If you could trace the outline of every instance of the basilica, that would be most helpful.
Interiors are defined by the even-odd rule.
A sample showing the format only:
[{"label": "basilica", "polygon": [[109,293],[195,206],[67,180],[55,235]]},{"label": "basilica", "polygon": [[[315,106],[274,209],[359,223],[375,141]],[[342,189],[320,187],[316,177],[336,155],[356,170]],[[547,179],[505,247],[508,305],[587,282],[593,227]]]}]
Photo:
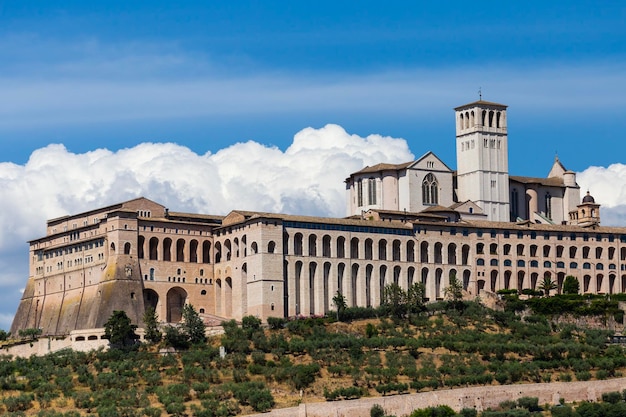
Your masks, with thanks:
[{"label": "basilica", "polygon": [[466,297],[488,296],[502,289],[536,289],[546,276],[555,282],[559,293],[566,275],[577,277],[582,294],[626,292],[626,228],[600,226],[600,207],[588,192],[582,199],[576,176],[556,158],[545,179],[508,174],[507,106],[481,100],[455,108],[457,168],[453,170],[431,151],[416,160],[400,164],[379,163],[350,174],[346,179],[347,217],[331,218],[236,210],[224,215],[175,212],[144,197],[47,221],[46,235],[30,241],[29,277],[10,331],[15,334],[21,329],[40,328],[44,335],[63,336],[81,330],[102,328],[114,310],[123,310],[140,328],[146,308],[154,307],[161,323],[178,323],[184,304],[192,304],[208,324],[251,315],[261,318],[324,315],[333,309],[332,298],[339,291],[351,306],[379,306],[384,287],[394,282],[405,289],[417,282],[424,283],[428,301],[442,299],[451,276],[461,280]]}]

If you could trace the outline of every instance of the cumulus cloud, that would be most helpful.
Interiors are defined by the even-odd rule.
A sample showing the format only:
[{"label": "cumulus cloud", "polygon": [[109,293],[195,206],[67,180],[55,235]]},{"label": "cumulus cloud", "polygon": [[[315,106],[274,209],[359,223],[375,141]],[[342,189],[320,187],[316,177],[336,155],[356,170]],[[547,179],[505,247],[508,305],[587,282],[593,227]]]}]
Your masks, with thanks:
[{"label": "cumulus cloud", "polygon": [[592,166],[577,174],[577,181],[581,188],[581,198],[588,190],[597,203],[601,204],[601,224],[607,226],[626,226],[626,165],[620,163],[612,164],[607,167]]},{"label": "cumulus cloud", "polygon": [[341,217],[345,215],[345,187],[343,181],[350,173],[382,161],[400,163],[414,159],[405,140],[375,135],[364,137],[347,133],[341,126],[329,124],[319,129],[306,128],[296,134],[290,146],[284,151],[252,141],[238,143],[212,154],[198,155],[188,148],[172,143],[146,143],[113,152],[103,148],[80,154],[69,152],[62,144],[52,144],[33,152],[25,164],[0,163],[0,205],[3,214],[0,218],[0,264],[3,268],[0,287],[9,287],[1,298],[6,314],[12,314],[17,304],[19,289],[24,286],[28,273],[26,241],[44,235],[46,220],[68,214],[73,214],[141,196],[147,197],[165,205],[172,210],[209,214],[225,214],[234,209]]}]

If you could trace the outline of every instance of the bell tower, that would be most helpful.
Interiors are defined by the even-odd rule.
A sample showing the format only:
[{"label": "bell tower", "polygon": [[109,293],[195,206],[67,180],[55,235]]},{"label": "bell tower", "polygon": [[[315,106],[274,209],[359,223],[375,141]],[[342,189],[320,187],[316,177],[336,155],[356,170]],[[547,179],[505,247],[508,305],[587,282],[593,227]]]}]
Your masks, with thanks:
[{"label": "bell tower", "polygon": [[491,221],[510,222],[509,197],[508,149],[506,105],[481,100],[455,108],[456,122],[457,182],[457,194],[459,203],[470,200],[479,205]]}]

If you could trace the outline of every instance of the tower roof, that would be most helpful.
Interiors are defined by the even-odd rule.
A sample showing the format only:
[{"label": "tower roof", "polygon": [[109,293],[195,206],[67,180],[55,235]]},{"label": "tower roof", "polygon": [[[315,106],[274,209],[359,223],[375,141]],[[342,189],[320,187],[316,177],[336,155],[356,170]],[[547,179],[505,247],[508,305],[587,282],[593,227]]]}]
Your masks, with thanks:
[{"label": "tower roof", "polygon": [[506,109],[508,106],[506,105],[493,102],[486,101],[481,99],[482,100],[475,101],[455,108],[454,110],[456,111],[461,110],[466,108],[477,107],[494,107],[502,109]]}]

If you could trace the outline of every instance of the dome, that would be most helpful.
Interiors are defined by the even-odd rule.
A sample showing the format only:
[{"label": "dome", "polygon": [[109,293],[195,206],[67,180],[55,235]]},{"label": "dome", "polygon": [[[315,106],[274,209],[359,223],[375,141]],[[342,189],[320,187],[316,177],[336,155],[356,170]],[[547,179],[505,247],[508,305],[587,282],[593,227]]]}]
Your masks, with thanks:
[{"label": "dome", "polygon": [[582,199],[582,203],[595,203],[595,200],[590,194],[588,190],[586,196]]}]

